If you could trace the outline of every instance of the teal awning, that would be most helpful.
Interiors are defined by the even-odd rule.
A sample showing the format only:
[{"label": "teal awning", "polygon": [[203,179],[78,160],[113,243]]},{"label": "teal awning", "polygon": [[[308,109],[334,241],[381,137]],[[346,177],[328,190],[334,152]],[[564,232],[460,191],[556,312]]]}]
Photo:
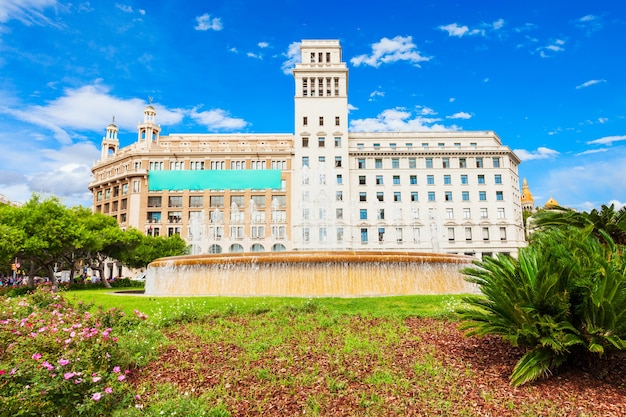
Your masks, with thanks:
[{"label": "teal awning", "polygon": [[281,189],[281,170],[157,170],[148,172],[148,191],[176,190],[198,190],[213,189],[217,190],[238,189]]}]

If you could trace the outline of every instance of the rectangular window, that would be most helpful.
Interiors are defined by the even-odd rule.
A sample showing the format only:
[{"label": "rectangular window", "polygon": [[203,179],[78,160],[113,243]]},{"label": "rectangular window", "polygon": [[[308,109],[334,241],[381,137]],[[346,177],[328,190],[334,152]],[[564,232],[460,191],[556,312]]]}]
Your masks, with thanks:
[{"label": "rectangular window", "polygon": [[376,160],[375,158],[375,168],[377,169],[381,169],[383,168],[383,164],[382,159],[377,158]]},{"label": "rectangular window", "polygon": [[361,238],[361,242],[363,243],[367,243],[368,241],[368,232],[367,228],[361,228],[361,234],[360,232]]},{"label": "rectangular window", "polygon": [[376,195],[376,197],[379,202],[383,202],[384,200],[384,193],[382,192],[377,192]]},{"label": "rectangular window", "polygon": [[471,227],[465,227],[465,237],[466,241],[472,241],[472,231]]},{"label": "rectangular window", "polygon": [[383,176],[381,175],[376,175],[376,177],[375,181],[376,185],[383,185]]},{"label": "rectangular window", "polygon": [[252,202],[253,202],[255,207],[260,208],[264,208],[266,205],[266,199],[265,195],[253,195],[251,198]]},{"label": "rectangular window", "polygon": [[308,148],[309,144],[309,138],[307,137],[303,137],[301,138],[302,140],[302,147],[304,148]]},{"label": "rectangular window", "polygon": [[367,209],[360,209],[359,214],[359,219],[362,220],[367,220]]},{"label": "rectangular window", "polygon": [[178,208],[183,206],[182,196],[169,196],[168,205],[168,207],[174,207]]},{"label": "rectangular window", "polygon": [[462,191],[462,201],[469,201],[469,192],[467,191]]},{"label": "rectangular window", "polygon": [[500,234],[500,240],[504,241],[508,239],[507,238],[506,227],[501,227],[499,228]]},{"label": "rectangular window", "polygon": [[363,175],[358,177],[359,181],[359,185],[366,185],[366,176]]},{"label": "rectangular window", "polygon": [[162,197],[160,196],[148,196],[148,207],[150,208],[154,208],[161,207],[162,205]]},{"label": "rectangular window", "polygon": [[337,184],[339,185],[343,184],[342,174],[341,176],[341,174],[337,174],[336,179]]},{"label": "rectangular window", "polygon": [[302,236],[303,242],[309,242],[310,240],[310,233],[309,228],[303,228],[302,231]]},{"label": "rectangular window", "polygon": [[450,191],[445,191],[444,195],[445,197],[445,201],[450,202],[452,201],[452,192]]},{"label": "rectangular window", "polygon": [[483,168],[483,158],[481,157],[477,157],[476,160],[476,168]]},{"label": "rectangular window", "polygon": [[451,183],[451,175],[444,175],[444,184],[446,185],[450,185]]},{"label": "rectangular window", "polygon": [[448,239],[450,242],[454,242],[455,240],[454,227],[448,227]]},{"label": "rectangular window", "polygon": [[400,185],[400,176],[398,175],[394,175],[393,178],[393,184],[396,185]]},{"label": "rectangular window", "polygon": [[322,148],[325,147],[325,137],[318,137],[318,147]]},{"label": "rectangular window", "polygon": [[479,174],[478,177],[478,184],[485,184],[485,176],[481,174]]},{"label": "rectangular window", "polygon": [[467,166],[466,158],[459,158],[459,167],[462,168],[466,168]]},{"label": "rectangular window", "polygon": [[319,230],[319,241],[322,242],[326,242],[327,240],[327,229],[323,227],[322,226]]},{"label": "rectangular window", "polygon": [[496,200],[499,201],[503,201],[503,191],[496,191]]},{"label": "rectangular window", "polygon": [[480,217],[481,219],[485,219],[488,218],[488,209],[486,208],[481,208],[480,211]]},{"label": "rectangular window", "polygon": [[357,161],[357,165],[358,169],[365,169],[366,167],[365,163],[365,159],[358,159]]},{"label": "rectangular window", "polygon": [[341,191],[337,191],[336,194],[336,201],[343,201],[343,192]]},{"label": "rectangular window", "polygon": [[307,156],[303,156],[302,159],[302,167],[309,167],[309,157]]},{"label": "rectangular window", "polygon": [[374,149],[380,149],[380,143],[374,143],[373,145]]},{"label": "rectangular window", "polygon": [[401,202],[401,192],[394,192],[393,195],[394,202]]},{"label": "rectangular window", "polygon": [[465,175],[461,175],[461,184],[463,185],[467,185],[468,183],[468,176],[464,174]]},{"label": "rectangular window", "polygon": [[411,202],[418,202],[418,192],[414,191],[415,192],[411,192],[410,197],[411,195]]},{"label": "rectangular window", "polygon": [[[303,116],[303,126],[307,126],[308,124],[308,118],[307,116]],[[305,81],[306,83],[306,80]]]},{"label": "rectangular window", "polygon": [[484,241],[488,241],[489,239],[489,228],[487,227],[483,227],[482,229],[483,239]]},{"label": "rectangular window", "polygon": [[320,116],[319,119],[319,126],[323,126],[324,124],[324,120],[323,116]]},{"label": "rectangular window", "polygon": [[397,146],[396,143],[390,143],[389,145],[391,149],[396,149]]},{"label": "rectangular window", "polygon": [[429,191],[428,194],[428,201],[430,202],[434,202],[435,200],[435,192],[433,191]]},{"label": "rectangular window", "polygon": [[384,220],[385,218],[385,213],[384,209],[378,209],[377,212],[377,219],[380,220]]},{"label": "rectangular window", "polygon": [[366,192],[360,192],[359,195],[359,201],[362,202],[366,202],[367,200],[367,196]]},{"label": "rectangular window", "polygon": [[500,158],[498,157],[493,157],[492,160],[493,168],[499,168],[500,166]]},{"label": "rectangular window", "polygon": [[434,179],[434,175],[427,175],[427,184],[429,185],[433,185],[435,184]]},{"label": "rectangular window", "polygon": [[416,163],[416,158],[409,158],[408,160],[409,164],[409,168],[411,169],[415,169],[417,164]]},{"label": "rectangular window", "polygon": [[494,179],[495,184],[502,184],[502,178],[500,174],[495,174]]},{"label": "rectangular window", "polygon": [[466,219],[471,219],[471,213],[470,208],[464,208],[463,211],[463,218]]},{"label": "rectangular window", "polygon": [[503,208],[499,208],[498,207],[497,212],[498,219],[504,219],[505,217],[505,209]]},{"label": "rectangular window", "polygon": [[486,201],[486,192],[484,191],[479,191],[479,200],[482,201]]},{"label": "rectangular window", "polygon": [[184,162],[182,161],[170,161],[170,170],[183,170],[184,168]]},{"label": "rectangular window", "polygon": [[334,144],[335,148],[340,148],[341,146],[341,137],[335,137],[334,140]]},{"label": "rectangular window", "polygon": [[344,231],[343,232],[343,227],[338,227],[336,230],[337,241],[339,242],[343,241]]},{"label": "rectangular window", "polygon": [[397,227],[396,230],[396,239],[397,243],[402,243],[403,241],[403,228],[401,227]]},{"label": "rectangular window", "polygon": [[335,118],[335,126],[340,126],[340,118],[341,117],[337,116]]},{"label": "rectangular window", "polygon": [[384,237],[385,229],[383,228],[378,228],[378,240],[379,242],[383,242],[384,241]]},{"label": "rectangular window", "polygon": [[392,169],[399,169],[399,159],[397,158],[392,158]]},{"label": "rectangular window", "polygon": [[203,196],[190,196],[189,199],[189,207],[192,208],[198,208],[203,207]]},{"label": "rectangular window", "polygon": [[210,207],[215,208],[224,206],[224,196],[210,196]]},{"label": "rectangular window", "polygon": [[426,168],[433,168],[433,158],[426,158],[425,161]]},{"label": "rectangular window", "polygon": [[336,208],[336,219],[340,219],[339,220],[343,219],[343,209],[341,208]]},{"label": "rectangular window", "polygon": [[442,164],[443,168],[450,168],[450,162],[448,157],[444,157],[443,159],[442,157]]},{"label": "rectangular window", "polygon": [[446,219],[450,219],[448,220],[454,219],[454,217],[453,208],[446,208]]},{"label": "rectangular window", "polygon": [[335,167],[338,168],[342,167],[342,157],[340,156],[336,156],[335,159]]}]

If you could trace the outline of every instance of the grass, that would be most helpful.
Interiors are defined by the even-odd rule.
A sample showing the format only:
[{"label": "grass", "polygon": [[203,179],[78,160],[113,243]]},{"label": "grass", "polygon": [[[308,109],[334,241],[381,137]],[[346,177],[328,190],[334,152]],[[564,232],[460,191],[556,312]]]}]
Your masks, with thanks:
[{"label": "grass", "polygon": [[[462,296],[411,296],[367,298],[177,297],[156,297],[114,294],[105,289],[65,292],[68,300],[110,308],[121,308],[130,316],[136,309],[149,316],[143,324],[119,338],[134,359],[138,399],[134,408],[115,411],[114,416],[159,416],[166,415],[211,416],[268,415],[346,415],[357,416],[444,415],[455,416],[494,415],[564,415],[561,404],[548,400],[523,402],[508,390],[505,397],[488,383],[483,387],[479,398],[471,402],[467,400],[477,371],[471,363],[453,367],[438,350],[436,341],[451,327],[445,325],[461,302]],[[421,324],[415,325],[414,317],[432,318]],[[475,409],[477,403],[489,408]]]}]

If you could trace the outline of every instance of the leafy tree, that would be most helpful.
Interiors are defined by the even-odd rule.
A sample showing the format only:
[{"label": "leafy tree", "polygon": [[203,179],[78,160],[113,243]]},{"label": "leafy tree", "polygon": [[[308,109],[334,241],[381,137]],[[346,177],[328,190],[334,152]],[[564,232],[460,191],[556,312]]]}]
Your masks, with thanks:
[{"label": "leafy tree", "polygon": [[165,237],[146,235],[141,234],[139,231],[135,231],[142,237],[140,243],[129,250],[119,254],[119,260],[129,267],[134,268],[145,268],[149,263],[158,258],[170,256],[184,255],[187,251],[187,244],[180,236],[176,234],[169,237]]},{"label": "leafy tree", "polygon": [[548,210],[543,210],[535,214],[532,220],[532,224],[542,230],[558,227],[573,227],[582,229],[592,225],[594,235],[603,242],[605,241],[600,231],[606,232],[616,244],[626,245],[626,205],[619,210],[615,210],[615,204],[609,206],[603,205],[600,210],[594,209],[589,212],[579,212],[571,209],[560,207]]},{"label": "leafy tree", "polygon": [[626,349],[626,254],[621,254],[609,235],[602,231],[604,245],[595,237],[593,225],[584,229],[570,228],[554,229],[544,233],[539,233],[528,247],[520,249],[518,259],[503,255],[475,262],[475,267],[464,269],[468,281],[478,284],[484,297],[467,298],[468,306],[459,312],[463,320],[462,328],[468,331],[468,335],[496,334],[516,346],[526,346],[528,350],[515,367],[511,376],[511,383],[517,386],[545,375],[568,360],[588,355],[601,355],[613,351]]}]

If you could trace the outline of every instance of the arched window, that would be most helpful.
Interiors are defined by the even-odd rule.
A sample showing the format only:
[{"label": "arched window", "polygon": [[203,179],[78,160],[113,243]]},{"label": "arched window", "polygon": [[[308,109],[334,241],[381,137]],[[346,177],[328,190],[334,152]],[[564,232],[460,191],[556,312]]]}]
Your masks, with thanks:
[{"label": "arched window", "polygon": [[229,251],[231,253],[240,253],[244,252],[244,249],[242,245],[235,243],[230,246]]},{"label": "arched window", "polygon": [[209,253],[213,254],[217,254],[222,253],[222,248],[220,245],[214,244],[209,247]]},{"label": "arched window", "polygon": [[286,250],[285,246],[283,244],[277,243],[272,246],[272,252],[285,252]]}]

